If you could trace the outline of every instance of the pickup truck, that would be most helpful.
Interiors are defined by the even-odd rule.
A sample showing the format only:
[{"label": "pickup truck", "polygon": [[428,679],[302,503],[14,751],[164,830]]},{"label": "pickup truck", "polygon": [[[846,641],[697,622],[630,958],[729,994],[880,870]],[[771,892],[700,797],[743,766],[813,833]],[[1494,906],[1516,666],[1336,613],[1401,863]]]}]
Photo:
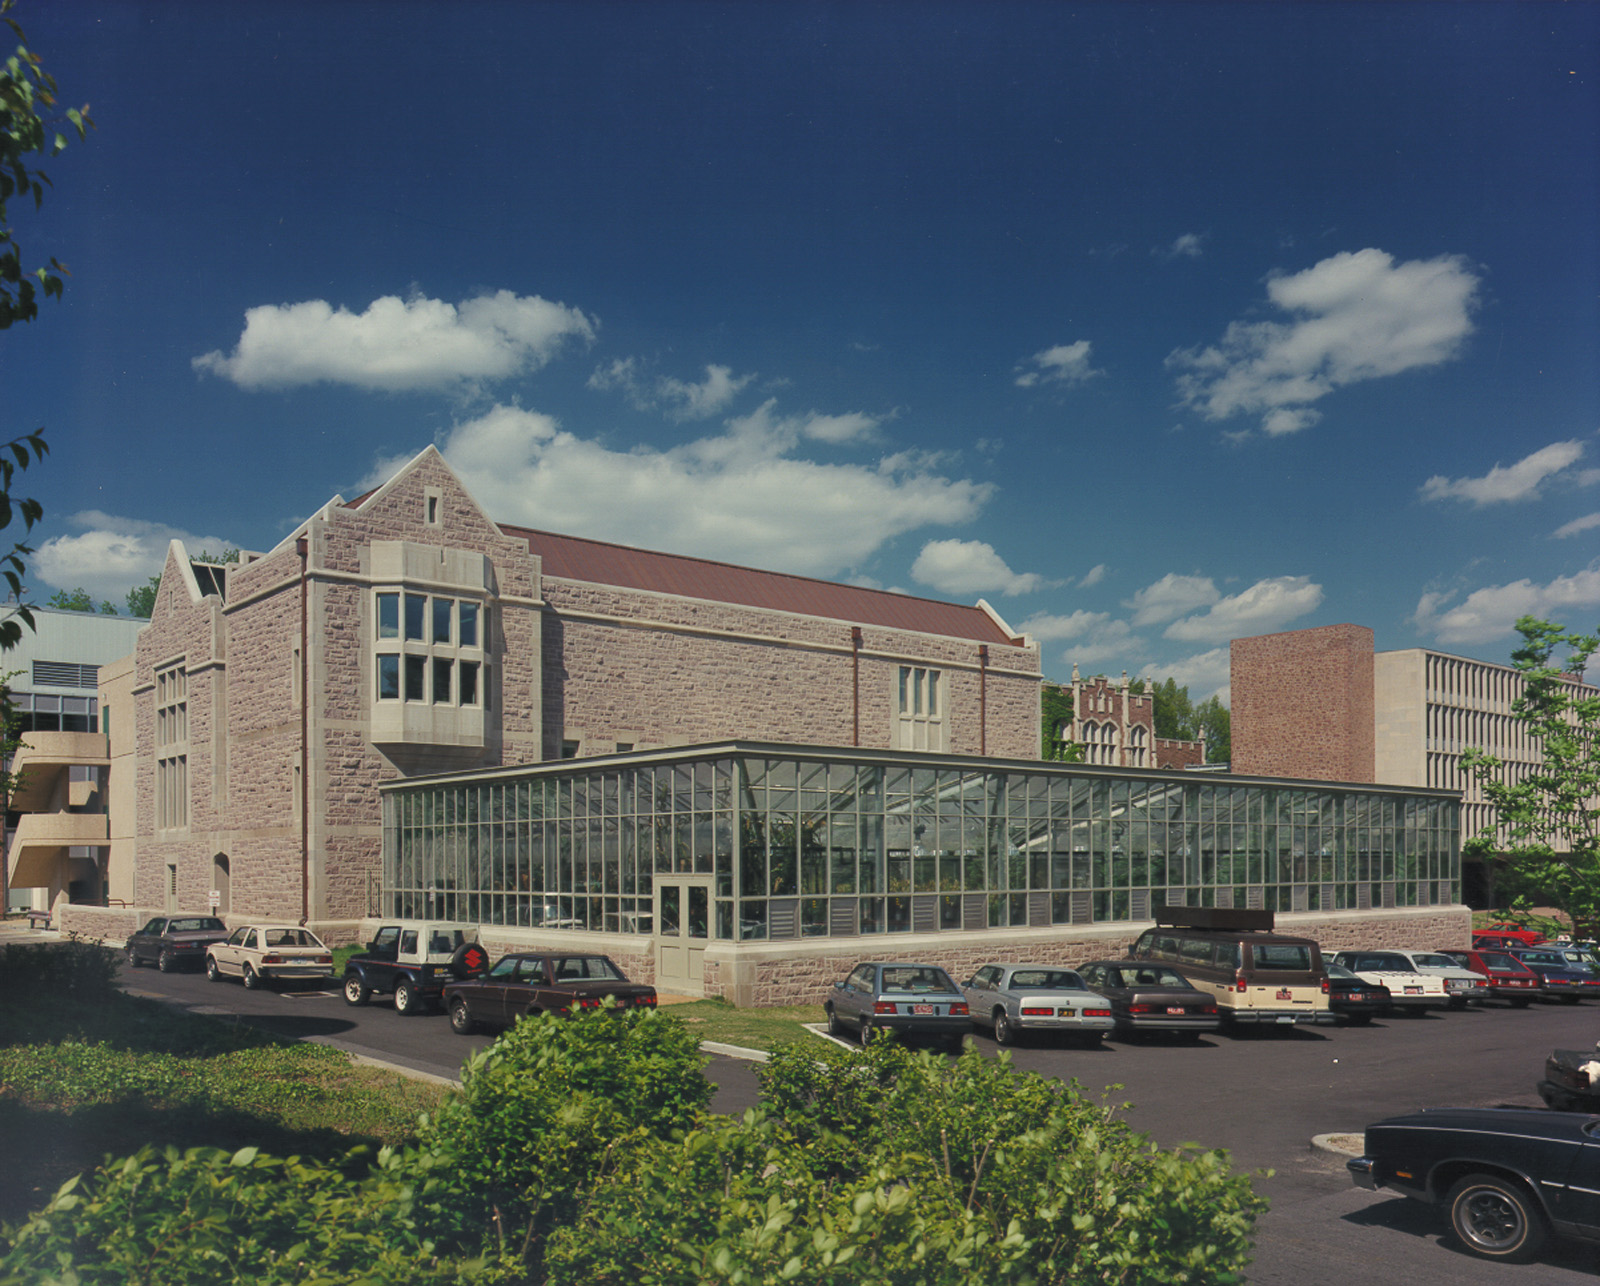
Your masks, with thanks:
[{"label": "pickup truck", "polygon": [[395,1012],[408,1016],[437,1003],[447,983],[480,975],[488,969],[489,955],[477,939],[476,925],[429,921],[401,920],[382,925],[364,953],[347,960],[343,977],[343,994],[348,1005],[365,1005],[374,994],[393,994]]}]

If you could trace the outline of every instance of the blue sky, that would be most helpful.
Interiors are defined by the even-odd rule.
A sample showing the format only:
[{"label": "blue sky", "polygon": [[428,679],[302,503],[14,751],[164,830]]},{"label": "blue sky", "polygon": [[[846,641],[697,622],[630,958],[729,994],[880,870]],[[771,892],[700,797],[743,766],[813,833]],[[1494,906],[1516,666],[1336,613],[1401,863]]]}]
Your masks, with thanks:
[{"label": "blue sky", "polygon": [[333,494],[355,495],[432,442],[497,519],[993,607],[1041,641],[1045,671],[1175,676],[1198,698],[1226,688],[1229,638],[1344,621],[1372,626],[1380,649],[1425,646],[1503,662],[1525,611],[1592,629],[1600,618],[1600,6],[1590,4],[484,3],[21,3],[14,13],[71,103],[89,102],[98,129],[54,162],[44,211],[11,208],[26,255],[69,265],[67,295],[0,345],[8,436],[43,425],[54,451],[25,481],[48,510],[30,575],[35,598],[78,584],[114,601],[159,569],[167,540],[268,549]]}]

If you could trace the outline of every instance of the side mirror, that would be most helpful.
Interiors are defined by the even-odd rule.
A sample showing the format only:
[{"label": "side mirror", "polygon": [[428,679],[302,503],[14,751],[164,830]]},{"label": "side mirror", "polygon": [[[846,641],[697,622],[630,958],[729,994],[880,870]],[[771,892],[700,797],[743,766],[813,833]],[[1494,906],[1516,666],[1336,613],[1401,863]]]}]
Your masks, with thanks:
[{"label": "side mirror", "polygon": [[846,987],[845,981],[835,981],[833,986],[836,991],[844,991]]}]

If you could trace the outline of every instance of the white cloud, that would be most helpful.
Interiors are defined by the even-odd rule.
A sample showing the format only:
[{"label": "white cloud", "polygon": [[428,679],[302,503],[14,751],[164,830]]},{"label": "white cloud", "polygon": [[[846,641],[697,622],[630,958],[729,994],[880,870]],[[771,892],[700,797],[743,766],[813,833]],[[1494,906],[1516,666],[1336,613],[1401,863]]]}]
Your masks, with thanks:
[{"label": "white cloud", "polygon": [[926,542],[911,569],[912,578],[920,583],[931,586],[946,594],[962,596],[998,591],[1009,596],[1031,592],[1048,583],[1037,573],[1014,573],[990,545],[982,542],[946,539]]},{"label": "white cloud", "polygon": [[1059,345],[1040,351],[1017,365],[1015,384],[1020,387],[1032,387],[1045,384],[1063,384],[1073,386],[1105,373],[1092,367],[1090,359],[1092,344],[1085,339],[1068,344]]},{"label": "white cloud", "polygon": [[1412,620],[1443,644],[1469,644],[1490,641],[1513,633],[1516,619],[1525,615],[1563,621],[1571,612],[1590,613],[1600,608],[1600,565],[1592,565],[1582,571],[1539,585],[1526,578],[1507,584],[1478,589],[1456,606],[1442,611],[1454,593],[1429,592],[1422,595]]},{"label": "white cloud", "polygon": [[1156,257],[1167,260],[1182,258],[1197,258],[1202,255],[1204,235],[1195,233],[1185,233],[1176,238],[1173,242],[1164,247],[1157,247],[1152,252]]},{"label": "white cloud", "polygon": [[637,410],[664,408],[670,418],[679,422],[709,418],[725,410],[739,393],[758,377],[753,373],[734,377],[730,367],[713,364],[705,366],[705,378],[696,384],[668,376],[648,376],[640,359],[631,357],[616,360],[595,370],[587,386],[598,391],[619,390]]},{"label": "white cloud", "polygon": [[535,296],[519,296],[504,290],[456,304],[420,297],[380,297],[359,315],[321,300],[249,308],[238,344],[231,356],[217,350],[192,359],[196,371],[208,371],[247,389],[282,388],[319,383],[345,384],[369,390],[396,391],[445,388],[507,378],[543,367],[567,340],[593,341],[597,323],[576,309]]},{"label": "white cloud", "polygon": [[1554,443],[1532,453],[1509,467],[1497,465],[1484,477],[1451,479],[1438,475],[1429,478],[1420,489],[1422,498],[1427,501],[1458,499],[1480,505],[1536,499],[1543,483],[1575,463],[1585,453],[1584,443],[1574,440]]},{"label": "white cloud", "polygon": [[1170,676],[1179,686],[1188,688],[1192,700],[1198,703],[1217,695],[1226,706],[1231,698],[1231,649],[1225,645],[1163,665],[1145,667],[1140,677],[1152,682],[1163,682]]},{"label": "white cloud", "polygon": [[1222,421],[1241,414],[1260,415],[1262,431],[1272,437],[1302,431],[1321,417],[1312,404],[1343,386],[1440,364],[1455,357],[1471,329],[1479,281],[1459,255],[1396,263],[1390,254],[1371,248],[1332,256],[1297,274],[1273,276],[1267,283],[1268,300],[1288,321],[1233,322],[1217,345],[1173,351],[1165,363],[1180,373],[1176,381],[1182,402],[1211,421]]},{"label": "white cloud", "polygon": [[1017,627],[1018,631],[1042,642],[1048,642],[1086,637],[1110,625],[1109,614],[1079,610],[1067,615],[1036,614],[1021,622]]},{"label": "white cloud", "polygon": [[1174,621],[1164,632],[1164,637],[1191,642],[1217,642],[1273,631],[1315,610],[1323,600],[1323,589],[1305,576],[1265,579],[1236,595],[1218,600],[1206,612]]},{"label": "white cloud", "polygon": [[1220,598],[1220,593],[1210,578],[1169,574],[1158,581],[1137,593],[1123,604],[1134,611],[1132,622],[1135,626],[1144,626],[1174,619],[1199,607],[1209,606]]},{"label": "white cloud", "polygon": [[1600,526],[1600,513],[1593,513],[1574,520],[1565,524],[1553,533],[1553,538],[1567,538]]},{"label": "white cloud", "polygon": [[[963,524],[975,518],[993,493],[992,485],[944,475],[936,458],[909,451],[882,458],[874,465],[821,464],[796,454],[803,441],[825,440],[850,416],[778,416],[771,401],[752,414],[729,421],[724,432],[663,450],[645,446],[619,451],[566,430],[551,416],[504,404],[450,429],[440,450],[489,514],[506,522],[816,576],[835,577],[863,563],[889,539],[927,527]],[[367,482],[381,481],[393,470],[393,461],[380,463]]]},{"label": "white cloud", "polygon": [[1078,664],[1085,672],[1094,672],[1092,668],[1108,662],[1126,669],[1135,659],[1144,654],[1144,641],[1136,636],[1126,621],[1108,620],[1093,629],[1086,641],[1076,643],[1060,655],[1064,662]]},{"label": "white cloud", "polygon": [[1078,582],[1078,588],[1089,588],[1101,583],[1108,571],[1107,565],[1099,564],[1086,573]]},{"label": "white cloud", "polygon": [[76,534],[53,537],[43,542],[29,560],[33,578],[60,589],[85,588],[95,600],[109,600],[121,609],[128,590],[142,585],[163,570],[170,540],[181,539],[192,556],[203,551],[218,554],[238,543],[214,536],[198,536],[167,525],[125,518],[91,510],[77,513],[68,520],[70,526],[84,529]]}]

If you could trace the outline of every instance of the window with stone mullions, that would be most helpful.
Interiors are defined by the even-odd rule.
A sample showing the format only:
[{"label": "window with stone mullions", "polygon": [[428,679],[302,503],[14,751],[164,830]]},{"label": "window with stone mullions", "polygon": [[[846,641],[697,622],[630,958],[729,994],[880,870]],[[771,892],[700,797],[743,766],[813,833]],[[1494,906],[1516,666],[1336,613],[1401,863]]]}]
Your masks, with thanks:
[{"label": "window with stone mullions", "polygon": [[187,746],[187,675],[183,666],[172,666],[156,674],[156,824],[159,829],[177,829],[188,825]]},{"label": "window with stone mullions", "polygon": [[376,592],[376,671],[377,699],[441,705],[474,706],[481,704],[481,607],[477,601],[396,589]]}]

